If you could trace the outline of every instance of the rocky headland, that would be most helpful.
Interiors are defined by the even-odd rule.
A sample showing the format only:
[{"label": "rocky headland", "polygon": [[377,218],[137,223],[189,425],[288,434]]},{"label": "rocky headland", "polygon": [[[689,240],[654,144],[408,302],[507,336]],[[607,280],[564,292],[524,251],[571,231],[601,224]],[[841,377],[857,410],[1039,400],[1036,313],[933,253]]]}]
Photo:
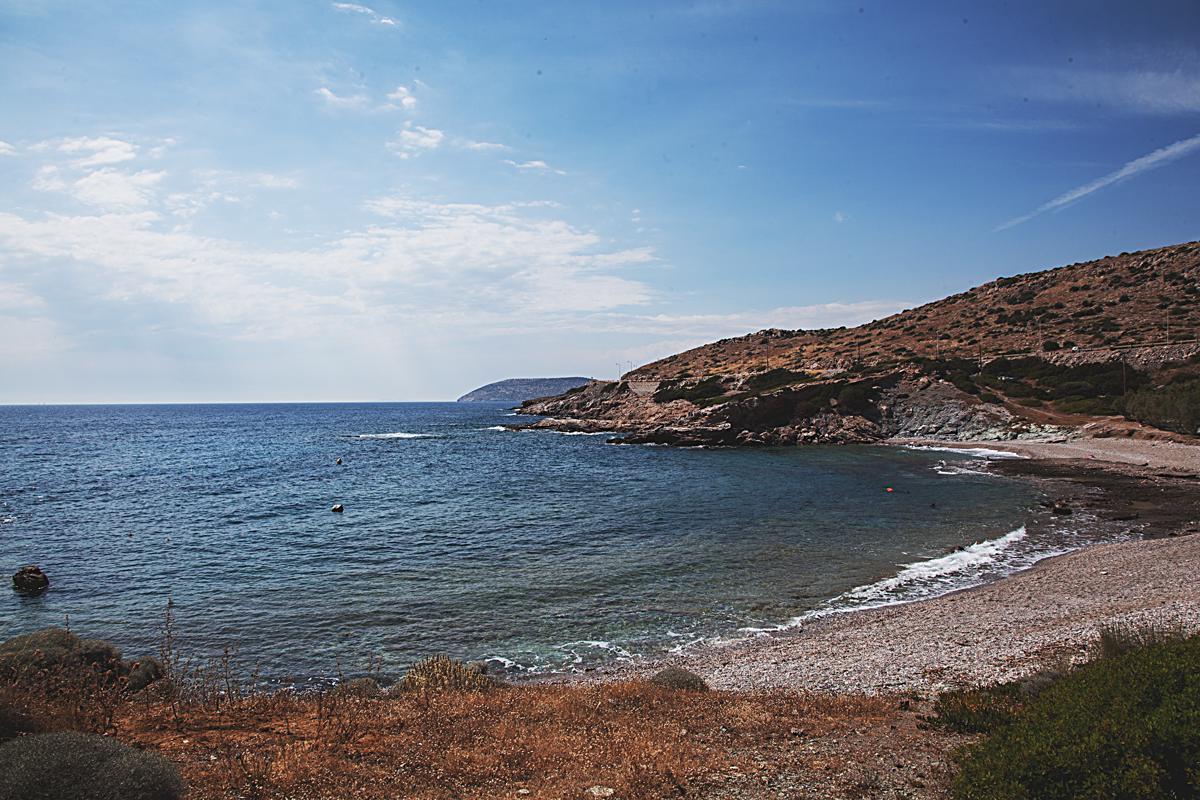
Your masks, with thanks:
[{"label": "rocky headland", "polygon": [[957,295],[854,328],[807,331],[768,330],[707,345],[638,368],[617,381],[592,381],[559,395],[525,402],[520,413],[542,417],[531,426],[566,431],[615,432],[614,442],[690,446],[748,446],[878,442],[898,437],[968,440],[1063,441],[1080,436],[1185,439],[1195,436],[1200,420],[1200,243],[1189,243],[1000,279]]}]

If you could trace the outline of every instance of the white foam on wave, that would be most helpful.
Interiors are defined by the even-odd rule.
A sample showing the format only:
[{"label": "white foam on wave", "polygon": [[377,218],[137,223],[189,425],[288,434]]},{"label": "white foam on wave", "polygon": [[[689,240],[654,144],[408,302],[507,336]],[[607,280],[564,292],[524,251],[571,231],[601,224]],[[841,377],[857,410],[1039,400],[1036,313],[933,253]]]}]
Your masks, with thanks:
[{"label": "white foam on wave", "polygon": [[480,429],[480,430],[497,431],[510,431],[511,429],[506,427],[502,425],[496,425]]},{"label": "white foam on wave", "polygon": [[388,433],[366,434],[360,434],[355,438],[366,440],[412,439],[435,438],[433,434],[402,432],[390,432]]},{"label": "white foam on wave", "polygon": [[993,474],[980,469],[972,469],[968,467],[950,464],[944,461],[940,461],[935,467],[936,474],[949,476],[958,475],[972,475],[993,476]]},{"label": "white foam on wave", "polygon": [[605,650],[615,654],[619,660],[628,660],[639,656],[609,641],[601,640],[579,640],[562,644],[555,647],[573,656],[573,664],[583,663],[583,656],[578,650],[591,648]]},{"label": "white foam on wave", "polygon": [[1011,452],[979,447],[964,448],[960,447],[923,445],[904,445],[906,449],[925,451],[948,452],[971,457],[995,459],[1025,459],[1029,456]]},{"label": "white foam on wave", "polygon": [[[867,585],[854,588],[832,599],[820,607],[788,621],[784,627],[795,627],[811,619],[831,614],[870,609],[930,598],[980,584],[982,571],[1003,561],[1003,557],[1013,545],[1025,539],[1027,533],[1024,525],[1000,537],[968,545],[943,556],[907,564],[895,575]],[[1025,555],[1004,565],[1004,575],[1029,566],[1044,558],[1060,554],[1062,550]]]}]

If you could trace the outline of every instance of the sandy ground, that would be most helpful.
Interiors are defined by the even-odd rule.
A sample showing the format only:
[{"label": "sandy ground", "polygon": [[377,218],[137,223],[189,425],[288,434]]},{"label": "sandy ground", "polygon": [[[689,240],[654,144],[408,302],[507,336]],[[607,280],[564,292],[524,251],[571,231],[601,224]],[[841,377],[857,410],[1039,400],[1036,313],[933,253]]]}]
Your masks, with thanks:
[{"label": "sandy ground", "polygon": [[[729,644],[698,646],[666,661],[701,674],[713,687],[731,689],[788,688],[827,692],[933,692],[952,687],[1008,680],[1069,660],[1084,660],[1104,625],[1200,628],[1200,447],[1167,442],[1095,439],[1057,443],[999,442],[956,443],[962,446],[1014,451],[1030,458],[996,460],[992,469],[1043,481],[1100,520],[1121,520],[1138,539],[1092,547],[1040,562],[1030,569],[994,583],[924,601],[827,617],[785,632]],[[664,661],[616,667],[615,674],[646,673],[661,667]]]},{"label": "sandy ground", "polygon": [[1200,535],[1102,545],[1040,562],[1031,569],[992,584],[925,601],[826,618],[798,631],[731,645],[697,648],[674,662],[703,676],[715,687],[741,689],[775,687],[801,688],[825,692],[872,692],[927,691],[1013,679],[1066,658],[1082,659],[1095,641],[1099,627],[1112,624],[1200,627]]}]

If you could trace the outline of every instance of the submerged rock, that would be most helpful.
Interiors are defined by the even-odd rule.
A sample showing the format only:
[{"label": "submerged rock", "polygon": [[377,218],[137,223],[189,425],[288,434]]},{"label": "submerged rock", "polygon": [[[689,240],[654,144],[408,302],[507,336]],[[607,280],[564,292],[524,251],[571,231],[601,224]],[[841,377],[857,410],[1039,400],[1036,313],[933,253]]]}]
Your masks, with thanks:
[{"label": "submerged rock", "polygon": [[31,594],[37,594],[46,590],[50,583],[48,576],[37,565],[27,565],[20,568],[12,577],[13,589],[19,592]]}]

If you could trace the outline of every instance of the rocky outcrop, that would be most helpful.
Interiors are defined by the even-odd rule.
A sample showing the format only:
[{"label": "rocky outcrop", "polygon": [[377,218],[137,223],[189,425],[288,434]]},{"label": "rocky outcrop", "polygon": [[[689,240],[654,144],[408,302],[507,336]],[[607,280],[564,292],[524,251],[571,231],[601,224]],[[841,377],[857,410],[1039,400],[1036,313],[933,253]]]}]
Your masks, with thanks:
[{"label": "rocky outcrop", "polygon": [[1035,424],[1018,416],[1002,403],[987,403],[947,382],[910,369],[864,380],[836,379],[786,386],[758,393],[745,391],[748,382],[721,384],[725,393],[696,399],[665,399],[671,394],[636,392],[623,383],[594,384],[565,396],[525,403],[521,413],[545,416],[527,427],[590,433],[616,431],[615,443],[685,446],[780,446],[869,443],[893,437],[938,438],[950,440],[1061,439],[1071,432],[1059,427]]},{"label": "rocky outcrop", "polygon": [[37,565],[27,565],[20,568],[12,577],[12,584],[15,591],[26,594],[39,594],[49,588],[50,582],[48,577]]}]

